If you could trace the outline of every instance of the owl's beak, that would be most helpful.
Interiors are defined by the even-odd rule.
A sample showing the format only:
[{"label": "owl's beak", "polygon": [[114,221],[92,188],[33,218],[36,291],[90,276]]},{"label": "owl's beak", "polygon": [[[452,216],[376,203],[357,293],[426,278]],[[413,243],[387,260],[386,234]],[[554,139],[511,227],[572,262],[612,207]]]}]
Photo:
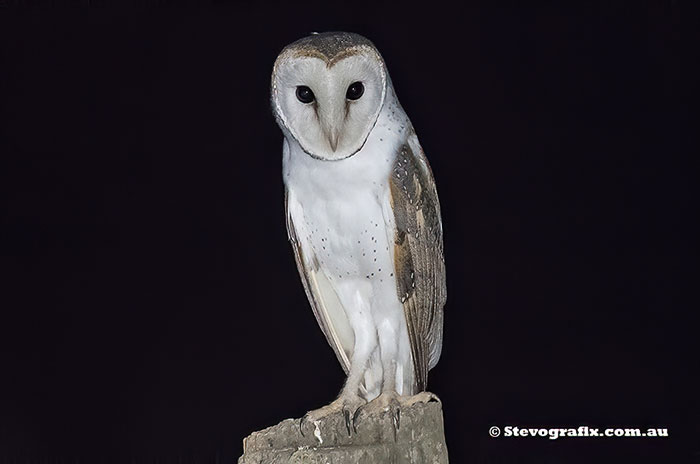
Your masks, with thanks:
[{"label": "owl's beak", "polygon": [[335,152],[337,148],[339,136],[339,132],[338,130],[334,130],[329,134],[327,134],[330,146],[333,152]]},{"label": "owl's beak", "polygon": [[322,122],[322,128],[325,135],[333,152],[337,150],[342,127],[343,127],[345,116],[344,112],[334,108],[329,108],[329,111],[325,111],[321,110],[320,118]]}]

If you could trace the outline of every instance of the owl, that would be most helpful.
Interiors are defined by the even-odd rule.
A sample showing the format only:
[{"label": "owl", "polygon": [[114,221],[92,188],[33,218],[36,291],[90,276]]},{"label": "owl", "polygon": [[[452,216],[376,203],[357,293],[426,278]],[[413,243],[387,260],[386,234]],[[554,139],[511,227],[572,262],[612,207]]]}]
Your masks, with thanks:
[{"label": "owl", "polygon": [[383,58],[371,41],[352,32],[314,33],[285,47],[275,61],[271,82],[271,107],[283,134],[283,168],[287,229],[301,279],[318,324],[348,376],[338,398],[328,405],[308,413],[300,422],[300,428],[329,414],[344,414],[348,434],[356,431],[364,411],[373,408],[390,408],[396,430],[400,425],[400,408],[411,402],[436,400],[435,396],[425,392],[429,370],[435,366],[441,354],[446,287],[440,207],[432,172],[412,125],[397,98]]}]

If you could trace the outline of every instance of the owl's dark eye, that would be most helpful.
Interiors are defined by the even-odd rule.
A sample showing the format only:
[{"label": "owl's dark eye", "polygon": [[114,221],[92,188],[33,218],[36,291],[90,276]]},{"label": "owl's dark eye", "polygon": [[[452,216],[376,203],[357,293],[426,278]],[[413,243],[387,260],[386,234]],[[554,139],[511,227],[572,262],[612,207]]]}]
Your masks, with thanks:
[{"label": "owl's dark eye", "polygon": [[364,87],[362,83],[358,81],[351,84],[348,88],[346,94],[346,98],[350,100],[357,100],[363,95],[364,91]]},{"label": "owl's dark eye", "polygon": [[305,86],[298,86],[296,90],[296,96],[299,101],[306,104],[314,101],[314,95],[312,91],[309,87]]}]

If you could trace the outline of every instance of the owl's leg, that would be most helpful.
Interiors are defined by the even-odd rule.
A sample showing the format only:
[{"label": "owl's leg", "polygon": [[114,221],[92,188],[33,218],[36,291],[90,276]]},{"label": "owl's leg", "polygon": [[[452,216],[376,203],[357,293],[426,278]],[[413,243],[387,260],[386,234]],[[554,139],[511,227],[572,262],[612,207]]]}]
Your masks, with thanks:
[{"label": "owl's leg", "polygon": [[[367,401],[360,396],[360,385],[369,359],[377,344],[377,333],[370,313],[369,300],[359,289],[355,289],[349,296],[352,304],[352,310],[347,312],[348,319],[354,334],[354,347],[347,379],[338,398],[326,406],[309,412],[300,420],[300,429],[303,435],[305,425],[311,423],[331,414],[343,413],[348,434],[351,435],[352,425],[352,419],[357,409]],[[339,296],[343,297],[342,290]]]},{"label": "owl's leg", "polygon": [[390,318],[378,319],[378,332],[383,372],[381,394],[371,401],[357,410],[352,422],[356,428],[363,415],[377,415],[385,412],[389,412],[394,430],[394,438],[400,426],[400,406],[398,390],[402,390],[403,384],[397,389],[397,376],[399,352],[398,345],[398,332],[395,328],[399,325],[395,319]]}]

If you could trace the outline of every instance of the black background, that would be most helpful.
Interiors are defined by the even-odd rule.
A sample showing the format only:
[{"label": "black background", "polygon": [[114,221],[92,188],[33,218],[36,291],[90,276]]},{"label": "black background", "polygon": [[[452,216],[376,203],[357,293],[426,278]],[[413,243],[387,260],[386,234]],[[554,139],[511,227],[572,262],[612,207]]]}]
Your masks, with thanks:
[{"label": "black background", "polygon": [[[563,5],[448,7],[435,4],[303,3],[152,7],[133,10],[35,7],[0,4],[0,173],[1,177],[0,459],[30,461],[52,458],[72,462],[235,462],[244,435],[330,402],[342,385],[343,373],[315,322],[297,276],[284,225],[280,134],[269,109],[269,77],[274,59],[284,45],[312,31],[349,30],[368,36],[383,53],[401,102],[412,121],[432,165],[442,203],[448,275],[444,354],[429,383],[443,401],[448,448],[453,463],[685,462],[699,459],[697,326],[687,317],[698,309],[689,298],[696,261],[689,93],[694,86],[696,17],[685,4],[670,1]],[[491,425],[543,427],[669,427],[669,439],[493,439],[487,435]]]}]

